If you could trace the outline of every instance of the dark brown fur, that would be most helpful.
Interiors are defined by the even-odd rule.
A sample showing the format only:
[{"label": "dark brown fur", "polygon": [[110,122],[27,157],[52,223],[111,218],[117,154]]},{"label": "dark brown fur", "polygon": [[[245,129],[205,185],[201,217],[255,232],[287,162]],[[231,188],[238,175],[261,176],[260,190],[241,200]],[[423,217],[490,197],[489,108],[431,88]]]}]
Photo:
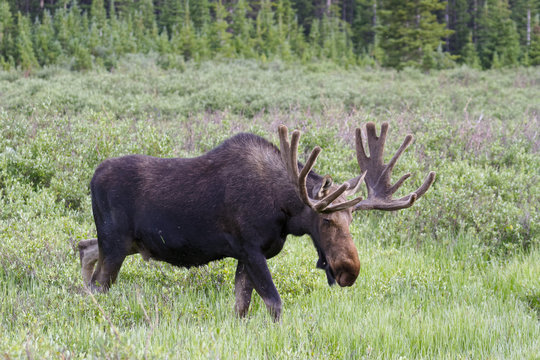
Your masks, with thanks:
[{"label": "dark brown fur", "polygon": [[[265,261],[280,252],[288,234],[310,234],[321,257],[326,260],[329,277],[336,275],[341,285],[352,285],[359,272],[358,256],[348,229],[352,217],[349,211],[332,214],[318,214],[308,207],[299,199],[282,163],[278,149],[266,140],[251,134],[239,134],[203,156],[189,159],[165,159],[134,155],[106,160],[97,168],[91,183],[92,203],[98,238],[80,242],[79,246],[84,281],[94,290],[106,291],[115,280],[125,256],[136,253],[179,266],[196,266],[226,257],[236,258],[239,262],[236,278],[236,310],[241,316],[247,312],[253,288],[261,295],[273,316],[278,319],[281,311],[281,302]],[[307,180],[310,191],[321,188],[323,178],[312,172]],[[89,273],[97,261],[96,269],[90,279]],[[326,229],[335,229],[330,238]]]},{"label": "dark brown fur", "polygon": [[[279,127],[281,152],[271,143],[253,134],[238,134],[204,155],[194,158],[159,158],[137,155],[108,159],[98,166],[91,181],[92,206],[98,239],[83,240],[79,245],[84,282],[93,290],[107,291],[114,281],[126,256],[140,252],[145,259],[151,258],[186,267],[202,265],[229,256],[239,260],[235,277],[236,311],[241,317],[247,313],[253,289],[261,296],[276,321],[281,315],[281,299],[272,280],[266,261],[280,252],[288,235],[310,235],[319,255],[317,266],[325,270],[330,285],[336,282],[341,286],[351,286],[359,275],[360,265],[357,251],[349,230],[353,211],[367,209],[395,210],[408,207],[426,192],[436,177],[432,171],[418,190],[400,199],[392,199],[392,195],[409,175],[405,175],[392,186],[390,182],[392,168],[400,155],[413,139],[409,134],[391,162],[384,165],[382,157],[388,124],[383,124],[378,138],[373,122],[366,125],[371,157],[364,152],[360,128],[356,133],[357,159],[363,174],[339,186],[333,185],[331,180],[310,170],[320,149],[316,148],[308,159],[308,163],[300,175],[298,171],[304,168],[295,158],[300,134],[294,131],[289,144],[286,126]],[[364,179],[368,187],[368,199],[347,200],[344,196],[354,194]]]}]

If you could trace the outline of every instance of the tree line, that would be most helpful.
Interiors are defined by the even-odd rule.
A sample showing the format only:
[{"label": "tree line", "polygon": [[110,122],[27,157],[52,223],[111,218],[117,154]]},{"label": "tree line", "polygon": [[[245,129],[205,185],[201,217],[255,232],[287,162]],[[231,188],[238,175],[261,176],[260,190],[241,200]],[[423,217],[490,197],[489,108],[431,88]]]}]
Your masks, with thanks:
[{"label": "tree line", "polygon": [[263,61],[275,59],[304,62],[319,60],[331,61],[343,65],[378,65],[400,69],[406,66],[418,67],[426,70],[447,68],[462,64],[484,69],[523,65],[540,65],[540,0],[238,0],[0,0],[0,67],[5,69],[16,68],[26,71],[53,64],[66,65],[73,69],[87,69],[97,65],[111,69],[122,55],[130,53],[157,53],[160,64],[166,67],[183,66],[184,61],[220,58],[255,58]]}]

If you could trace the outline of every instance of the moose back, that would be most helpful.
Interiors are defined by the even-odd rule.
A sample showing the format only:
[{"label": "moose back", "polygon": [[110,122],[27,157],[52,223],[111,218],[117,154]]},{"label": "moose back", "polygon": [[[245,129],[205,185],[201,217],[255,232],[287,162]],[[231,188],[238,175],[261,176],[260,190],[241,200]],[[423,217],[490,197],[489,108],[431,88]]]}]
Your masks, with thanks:
[{"label": "moose back", "polygon": [[[325,270],[329,284],[336,282],[341,286],[352,286],[359,274],[360,260],[349,229],[354,211],[371,209],[394,210],[409,207],[426,192],[436,176],[432,171],[418,190],[400,199],[393,199],[392,195],[410,174],[406,174],[393,185],[389,182],[393,166],[413,138],[409,134],[388,165],[383,163],[383,150],[388,126],[385,122],[378,137],[373,123],[367,123],[366,128],[370,157],[365,154],[361,129],[356,130],[356,153],[361,175],[342,184],[334,184],[330,176],[321,176],[312,170],[321,148],[315,147],[304,166],[297,159],[300,132],[293,131],[290,142],[287,127],[279,126],[280,148],[256,135],[243,133],[236,135],[202,156],[191,158],[158,158],[140,155],[132,155],[108,159],[98,166],[91,181],[92,207],[98,238],[79,242],[83,277],[86,285],[93,291],[106,291],[114,283],[125,257],[139,252],[144,259],[154,259],[185,267],[202,265],[229,256],[238,260],[235,278],[235,311],[240,316],[246,316],[254,289],[261,296],[274,320],[279,320],[282,304],[267,265],[267,260],[280,252],[288,235],[310,235],[319,256],[317,266]],[[365,181],[368,192],[367,200],[360,197],[349,200]]]}]

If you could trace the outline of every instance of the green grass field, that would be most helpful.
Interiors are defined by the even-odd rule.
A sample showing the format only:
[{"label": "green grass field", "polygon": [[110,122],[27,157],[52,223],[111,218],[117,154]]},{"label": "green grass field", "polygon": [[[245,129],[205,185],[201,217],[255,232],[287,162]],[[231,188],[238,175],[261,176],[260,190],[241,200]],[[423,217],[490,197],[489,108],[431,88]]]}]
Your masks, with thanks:
[{"label": "green grass field", "polygon": [[[8,358],[349,359],[373,358],[442,359],[540,359],[540,139],[540,68],[478,72],[464,67],[428,75],[412,70],[401,71],[335,68],[330,64],[302,66],[247,61],[188,63],[183,71],[160,69],[152,58],[131,57],[124,60],[113,72],[98,71],[75,73],[56,68],[44,69],[28,78],[14,72],[0,72],[0,357]],[[273,323],[261,299],[256,294],[247,320],[234,317],[234,259],[229,259],[188,270],[131,256],[124,264],[116,283],[108,294],[89,295],[84,291],[76,246],[79,240],[95,236],[88,185],[96,165],[108,157],[134,153],[182,157],[199,155],[239,131],[251,131],[277,143],[277,126],[282,123],[302,130],[301,155],[305,156],[315,144],[324,148],[315,169],[342,181],[359,174],[354,154],[354,128],[368,122],[391,122],[386,154],[389,158],[409,131],[416,140],[396,166],[394,179],[411,170],[413,174],[399,193],[415,190],[429,170],[437,171],[437,179],[430,191],[411,208],[393,213],[374,212],[357,213],[351,228],[363,266],[353,288],[328,287],[324,273],[314,268],[318,256],[308,237],[289,237],[283,252],[268,262],[276,285],[282,297],[284,309],[281,323]]]}]

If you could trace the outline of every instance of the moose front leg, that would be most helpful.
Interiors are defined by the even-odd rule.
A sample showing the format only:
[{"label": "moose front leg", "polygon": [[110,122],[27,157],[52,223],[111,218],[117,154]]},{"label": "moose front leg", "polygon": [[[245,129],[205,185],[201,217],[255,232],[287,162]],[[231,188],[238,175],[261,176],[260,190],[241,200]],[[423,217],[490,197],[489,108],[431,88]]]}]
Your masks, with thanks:
[{"label": "moose front leg", "polygon": [[253,288],[254,288],[250,278],[249,277],[245,264],[239,261],[236,271],[235,278],[235,296],[236,300],[235,307],[236,314],[240,317],[245,317],[248,311],[251,300]]},{"label": "moose front leg", "polygon": [[257,292],[262,298],[275,322],[279,322],[280,318],[282,306],[282,302],[278,292],[274,284],[265,258],[263,254],[249,255],[249,261],[245,261],[245,268],[253,286]]}]

